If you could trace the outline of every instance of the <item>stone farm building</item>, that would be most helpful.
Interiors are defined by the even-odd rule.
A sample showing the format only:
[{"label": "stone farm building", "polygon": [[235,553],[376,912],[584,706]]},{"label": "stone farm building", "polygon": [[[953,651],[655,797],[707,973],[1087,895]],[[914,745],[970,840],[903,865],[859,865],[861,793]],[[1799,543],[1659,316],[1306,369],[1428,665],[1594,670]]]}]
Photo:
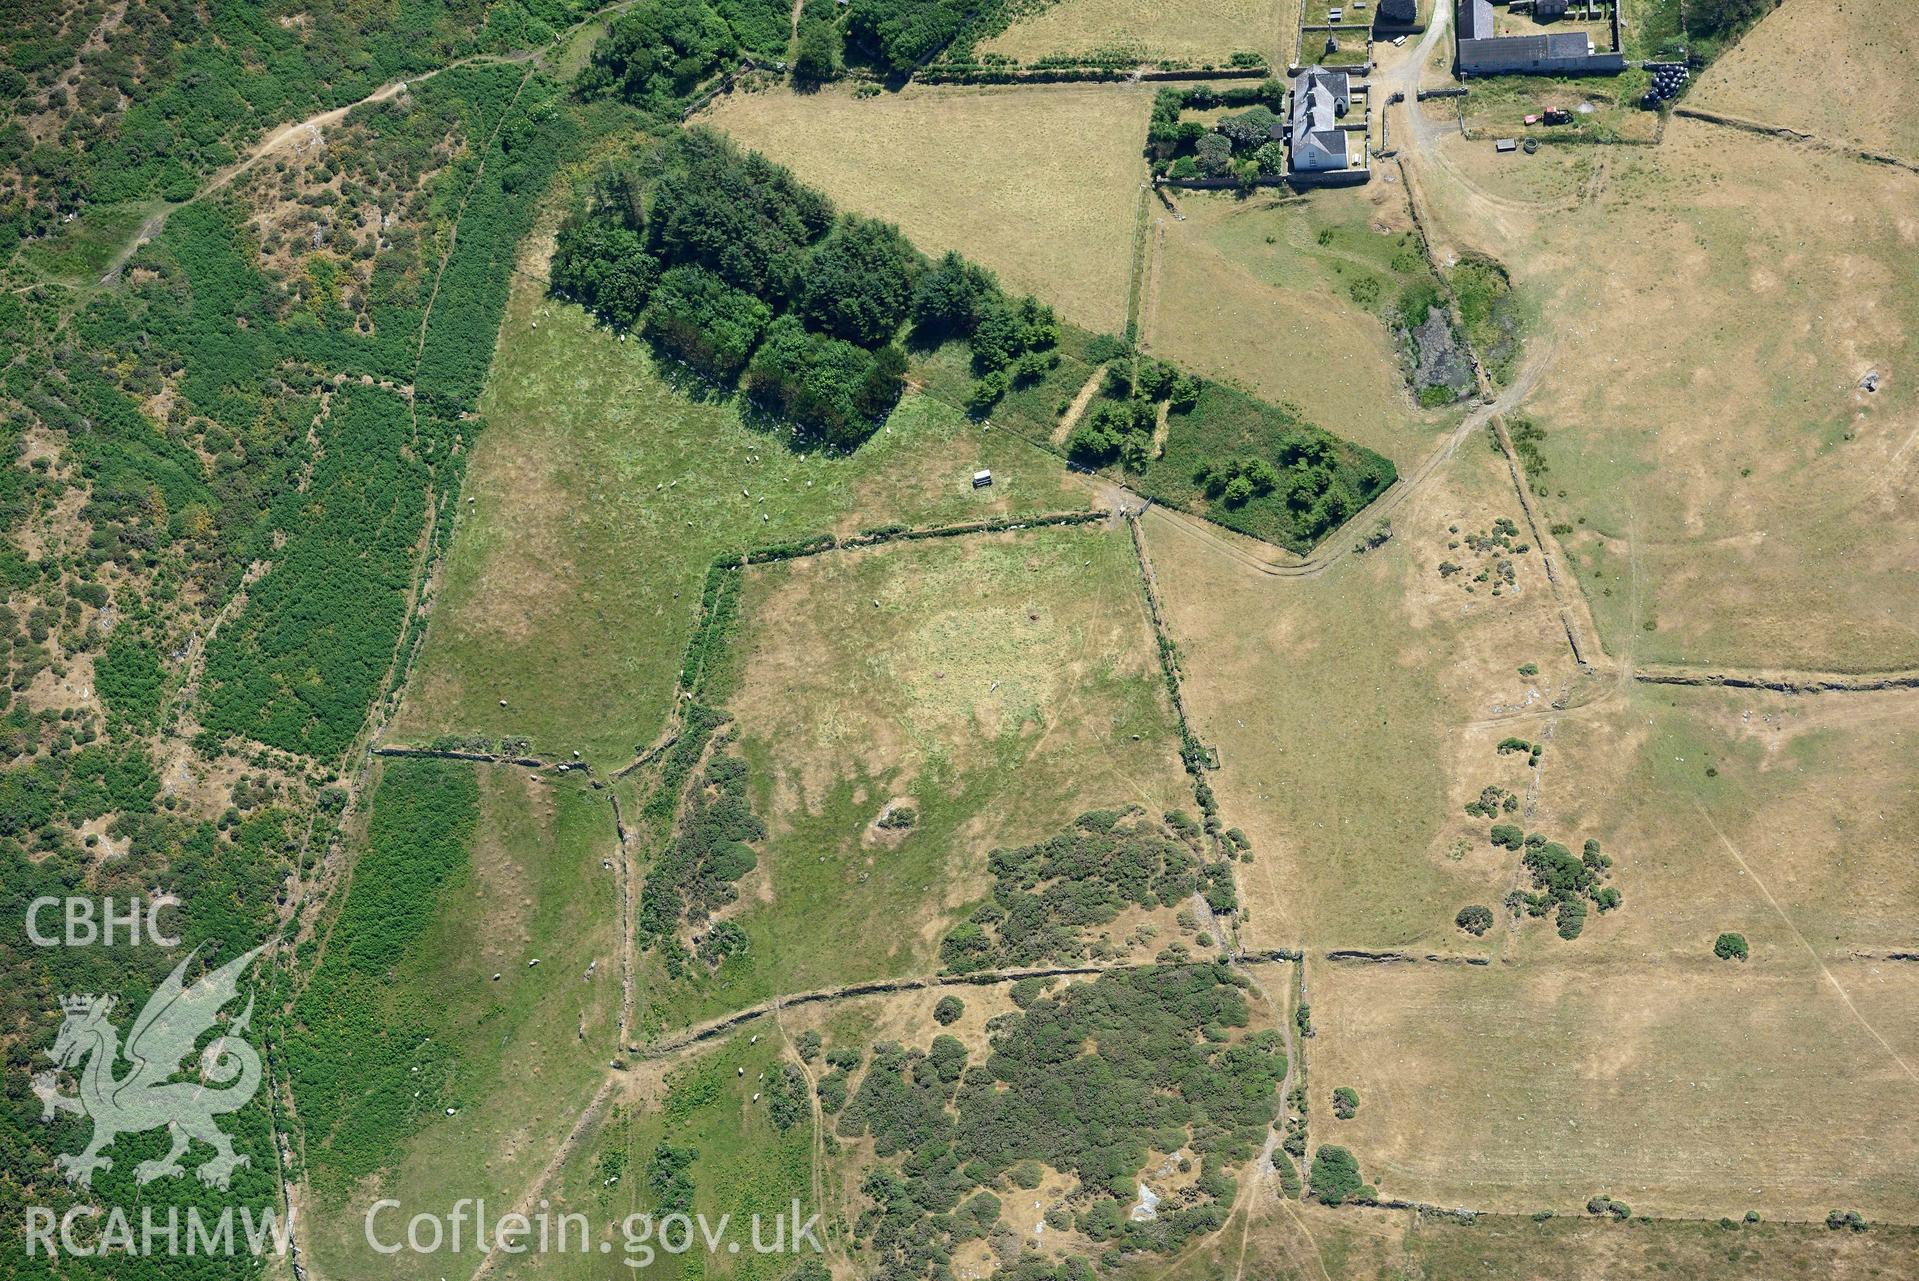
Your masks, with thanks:
[{"label": "stone farm building", "polygon": [[[1559,74],[1612,74],[1623,70],[1624,58],[1618,51],[1616,6],[1613,11],[1613,49],[1598,51],[1585,30],[1499,36],[1496,10],[1491,0],[1457,0],[1456,19],[1457,48],[1455,65],[1462,78],[1472,74],[1536,73]],[[1563,16],[1569,8],[1564,0],[1537,0],[1532,9],[1534,19],[1551,19]]]}]

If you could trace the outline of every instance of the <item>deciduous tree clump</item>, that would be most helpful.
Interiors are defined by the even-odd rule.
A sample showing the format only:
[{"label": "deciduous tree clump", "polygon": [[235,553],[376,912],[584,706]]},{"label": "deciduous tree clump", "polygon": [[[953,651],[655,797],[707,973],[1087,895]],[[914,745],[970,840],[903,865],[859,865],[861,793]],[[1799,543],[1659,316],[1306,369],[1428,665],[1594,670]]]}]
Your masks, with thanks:
[{"label": "deciduous tree clump", "polygon": [[1039,378],[1061,333],[1052,311],[1032,298],[1005,298],[992,274],[952,254],[931,265],[894,226],[834,210],[826,198],[757,153],[743,152],[718,133],[698,128],[677,133],[649,158],[650,180],[613,166],[558,234],[550,276],[554,293],[582,302],[612,326],[639,329],[660,353],[724,392],[738,385],[757,410],[792,426],[798,441],[847,451],[860,445],[886,419],[902,393],[907,362],[898,342],[909,323],[920,341],[965,340],[983,382],[975,396],[982,415],[1016,380]]},{"label": "deciduous tree clump", "polygon": [[[1589,904],[1603,913],[1616,909],[1622,901],[1618,888],[1602,884],[1614,864],[1610,856],[1603,853],[1597,839],[1586,840],[1581,856],[1574,857],[1565,846],[1538,833],[1521,835],[1521,829],[1511,824],[1496,824],[1490,830],[1491,843],[1508,849],[1523,850],[1522,865],[1532,876],[1534,891],[1512,891],[1504,902],[1511,911],[1538,918],[1553,913],[1559,935],[1568,941],[1579,936],[1586,922]],[[1462,911],[1455,923],[1473,933],[1466,917],[1471,908]]]}]

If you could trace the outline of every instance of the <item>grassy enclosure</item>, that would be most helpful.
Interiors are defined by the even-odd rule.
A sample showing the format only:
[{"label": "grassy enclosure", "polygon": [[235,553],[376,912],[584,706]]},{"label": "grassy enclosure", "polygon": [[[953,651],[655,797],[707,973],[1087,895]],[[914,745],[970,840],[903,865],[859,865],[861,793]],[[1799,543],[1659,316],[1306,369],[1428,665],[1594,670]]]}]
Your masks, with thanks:
[{"label": "grassy enclosure", "polygon": [[[1651,81],[1644,71],[1630,69],[1618,75],[1601,79],[1542,76],[1474,76],[1468,96],[1458,102],[1465,127],[1480,138],[1512,137],[1550,143],[1573,142],[1651,142],[1659,136],[1661,115],[1641,108],[1638,103]],[[1551,109],[1568,113],[1570,121],[1554,125],[1538,120],[1529,125],[1526,116],[1542,116]]]},{"label": "grassy enclosure", "polygon": [[[1911,504],[1897,500],[1919,459],[1912,442],[1913,387],[1889,374],[1912,360],[1912,328],[1888,322],[1916,304],[1909,210],[1919,190],[1912,174],[1675,117],[1661,146],[1616,154],[1605,166],[1540,154],[1503,171],[1473,143],[1442,142],[1440,155],[1463,182],[1432,185],[1433,234],[1443,254],[1498,253],[1521,297],[1537,301],[1542,331],[1564,333],[1523,413],[1544,433],[1533,450],[1549,469],[1531,476],[1545,519],[1558,528],[1611,654],[1657,661],[1882,671],[1919,663],[1919,626],[1898,550],[1919,534]],[[1861,386],[1873,369],[1883,378],[1876,393]]]},{"label": "grassy enclosure", "polygon": [[1318,463],[1334,477],[1329,490],[1308,506],[1289,499],[1284,484],[1238,502],[1230,488],[1222,495],[1198,477],[1234,460],[1252,458],[1275,460],[1283,477],[1304,463],[1290,458],[1313,433],[1301,417],[1287,408],[1270,405],[1229,387],[1209,382],[1189,411],[1171,413],[1162,456],[1148,464],[1136,482],[1139,491],[1243,533],[1303,554],[1354,517],[1392,482],[1395,470],[1389,460],[1345,441],[1322,437],[1323,454]]},{"label": "grassy enclosure", "polygon": [[[1564,717],[1554,736],[1530,826],[1598,838],[1619,861],[1614,876],[1626,899],[1625,909],[1591,925],[1609,953],[1671,955],[1694,961],[1719,930],[1740,930],[1753,939],[1760,959],[1773,964],[1811,948],[1830,959],[1900,947],[1919,882],[1903,852],[1919,834],[1919,804],[1907,793],[1885,794],[1886,780],[1899,778],[1919,746],[1919,712],[1902,696],[1858,695],[1852,703],[1812,702],[1764,692],[1638,687]],[[1489,882],[1480,901],[1495,901],[1504,886]]]},{"label": "grassy enclosure", "polygon": [[[1172,638],[1180,647],[1189,715],[1201,740],[1219,745],[1223,768],[1209,776],[1227,823],[1245,829],[1256,859],[1238,873],[1249,916],[1242,933],[1249,947],[1297,946],[1304,941],[1328,947],[1468,946],[1451,921],[1496,870],[1454,847],[1457,806],[1493,779],[1475,767],[1470,785],[1451,763],[1469,724],[1570,695],[1575,680],[1536,554],[1510,556],[1516,580],[1495,597],[1467,573],[1444,578],[1436,568],[1449,557],[1481,563],[1448,543],[1516,511],[1502,463],[1481,444],[1463,449],[1419,499],[1394,512],[1392,540],[1362,557],[1349,557],[1322,576],[1302,581],[1265,576],[1253,545],[1170,515],[1149,516],[1145,528]],[[1542,670],[1529,678],[1516,671],[1528,659]]]},{"label": "grassy enclosure", "polygon": [[1282,0],[1226,0],[1196,10],[1130,0],[1028,0],[1003,32],[978,44],[978,52],[1003,56],[1029,63],[1048,57],[1096,57],[1121,52],[1145,62],[1168,60],[1181,64],[1226,64],[1233,52],[1247,51],[1261,54],[1272,66],[1283,63],[1282,43],[1293,9]]},{"label": "grassy enclosure", "polygon": [[1407,292],[1433,288],[1433,276],[1419,249],[1401,191],[1377,182],[1361,188],[1319,190],[1303,198],[1235,197],[1196,192],[1177,194],[1181,221],[1154,207],[1152,227],[1154,266],[1140,324],[1144,348],[1204,376],[1234,382],[1275,403],[1297,404],[1309,419],[1406,467],[1425,452],[1435,427],[1452,419],[1441,410],[1421,410],[1411,399],[1392,320]]},{"label": "grassy enclosure", "polygon": [[[1167,1276],[1178,1281],[1198,1281],[1230,1271],[1243,1256],[1249,1271],[1281,1281],[1323,1281],[1327,1275],[1347,1281],[1403,1281],[1409,1277],[1472,1277],[1495,1281],[1584,1281],[1597,1273],[1615,1281],[1656,1281],[1676,1277],[1711,1277],[1731,1281],[1771,1281],[1780,1276],[1821,1276],[1847,1281],[1888,1281],[1919,1267],[1919,1228],[1877,1223],[1866,1233],[1833,1232],[1822,1222],[1743,1221],[1635,1219],[1624,1222],[1584,1215],[1479,1214],[1468,1224],[1443,1215],[1356,1212],[1276,1199],[1259,1203],[1241,1256],[1238,1233],[1208,1245]],[[1141,1268],[1133,1277],[1159,1275]]]},{"label": "grassy enclosure", "polygon": [[[1016,384],[992,408],[985,421],[996,427],[1010,429],[1033,441],[1045,441],[1053,437],[1064,416],[1061,409],[1070,407],[1098,366],[1090,362],[1088,344],[1093,336],[1068,324],[1056,349],[1060,362],[1037,381],[1023,386]],[[966,343],[949,342],[918,358],[909,374],[928,395],[956,408],[966,408],[968,394],[976,381]]]},{"label": "grassy enclosure", "polygon": [[[730,658],[739,756],[747,762],[750,798],[770,831],[725,917],[745,929],[747,949],[680,988],[660,991],[647,1015],[665,1025],[767,996],[883,975],[934,972],[942,935],[987,887],[986,852],[1049,837],[1085,810],[1141,804],[1150,815],[1192,806],[1145,612],[1131,540],[1124,530],[1094,526],[899,544],[760,567],[749,572]],[[906,804],[917,816],[905,829],[878,826],[886,811]]]},{"label": "grassy enclosure", "polygon": [[[1767,1218],[1817,1219],[1840,1203],[1872,1217],[1908,1221],[1919,1204],[1919,1189],[1902,1139],[1917,1121],[1909,1064],[1919,1052],[1911,966],[1834,962],[1831,982],[1801,954],[1763,969],[1698,960],[1555,961],[1519,967],[1315,965],[1310,979],[1318,1038],[1312,1063],[1318,1078],[1351,1082],[1368,1104],[1340,1129],[1384,1194],[1512,1213],[1579,1213],[1594,1194],[1609,1194],[1643,1214],[1711,1218],[1757,1209]],[[1834,984],[1844,987],[1871,1030],[1849,1010]]]},{"label": "grassy enclosure", "polygon": [[164,207],[156,200],[94,206],[47,237],[23,243],[15,254],[16,265],[43,279],[79,289],[95,285],[110,266],[116,254],[130,242],[146,219]]},{"label": "grassy enclosure", "polygon": [[927,254],[956,250],[995,271],[1005,288],[1032,293],[1054,306],[1063,318],[1093,331],[1118,333],[1124,326],[1135,212],[1144,166],[1138,155],[1153,97],[1150,87],[1101,85],[988,89],[920,87],[863,99],[840,87],[802,95],[781,91],[724,95],[699,118],[787,167],[843,207],[894,223]]},{"label": "grassy enclosure", "polygon": [[[489,422],[469,469],[462,512],[443,568],[432,628],[392,733],[419,742],[441,733],[528,736],[541,751],[581,750],[598,763],[621,764],[660,731],[706,568],[719,552],[896,522],[947,523],[999,514],[1081,508],[1088,492],[1055,459],[1003,433],[983,433],[958,411],[932,398],[908,396],[883,429],[852,455],[800,454],[742,423],[734,404],[695,401],[663,380],[642,343],[621,341],[577,308],[544,298],[544,256],[536,251],[516,279],[498,359],[483,408]],[[995,486],[974,491],[968,478],[980,466],[994,470]]]},{"label": "grassy enclosure", "polygon": [[709,1252],[696,1234],[694,1250],[677,1256],[655,1247],[645,1274],[681,1278],[716,1276],[748,1281],[770,1281],[788,1275],[796,1264],[793,1254],[763,1255],[752,1251],[749,1221],[755,1213],[764,1217],[763,1240],[771,1243],[773,1216],[787,1214],[797,1198],[804,1219],[819,1207],[819,1160],[811,1115],[783,1127],[773,1121],[767,1080],[795,1059],[783,1037],[769,1024],[666,1063],[638,1064],[622,1092],[570,1152],[547,1191],[552,1214],[583,1214],[595,1230],[585,1251],[534,1253],[517,1263],[511,1275],[583,1281],[633,1276],[644,1255],[629,1252],[620,1225],[634,1214],[703,1213],[714,1226],[728,1213],[734,1223],[725,1236],[741,1245],[738,1253]]}]

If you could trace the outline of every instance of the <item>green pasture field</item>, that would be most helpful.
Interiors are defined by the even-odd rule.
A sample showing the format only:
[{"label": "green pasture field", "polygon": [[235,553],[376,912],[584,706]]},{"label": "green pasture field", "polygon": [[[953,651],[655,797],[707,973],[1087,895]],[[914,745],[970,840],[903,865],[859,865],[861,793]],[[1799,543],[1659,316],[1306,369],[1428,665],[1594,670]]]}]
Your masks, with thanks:
[{"label": "green pasture field", "polygon": [[1235,506],[1209,498],[1194,476],[1202,466],[1241,457],[1278,458],[1281,444],[1304,423],[1294,414],[1217,383],[1207,383],[1190,411],[1170,414],[1163,457],[1148,463],[1136,486],[1147,495],[1202,514],[1227,527],[1302,554],[1326,537],[1337,537],[1340,526],[1361,514],[1361,509],[1387,487],[1395,476],[1392,463],[1371,451],[1336,438],[1332,444],[1336,470],[1348,485],[1349,508],[1323,531],[1315,532],[1306,522],[1306,515],[1291,510],[1278,490]]},{"label": "green pasture field", "polygon": [[818,1206],[814,1126],[810,1114],[783,1132],[771,1120],[764,1075],[795,1059],[772,1024],[764,1021],[713,1046],[673,1058],[668,1064],[637,1063],[627,1086],[566,1158],[544,1193],[552,1214],[584,1214],[594,1229],[588,1253],[572,1249],[530,1256],[502,1275],[543,1278],[604,1279],[633,1277],[640,1253],[629,1253],[623,1225],[634,1215],[662,1216],[670,1211],[649,1172],[661,1144],[698,1153],[686,1171],[693,1190],[687,1212],[705,1215],[710,1226],[730,1214],[739,1253],[710,1252],[696,1233],[694,1250],[677,1255],[657,1249],[642,1275],[692,1279],[708,1275],[748,1281],[777,1281],[797,1265],[793,1254],[757,1254],[752,1247],[750,1217],[763,1215],[762,1242],[771,1244],[774,1215],[789,1215],[796,1199],[804,1221]]},{"label": "green pasture field", "polygon": [[[315,1041],[302,1045],[295,1084],[317,1212],[309,1244],[319,1265],[347,1273],[377,1264],[410,1276],[438,1276],[446,1261],[407,1254],[376,1260],[368,1253],[361,1225],[366,1208],[380,1195],[444,1209],[464,1195],[505,1201],[526,1186],[573,1124],[617,1047],[621,988],[617,869],[612,813],[604,795],[579,782],[543,782],[518,769],[401,758],[383,765],[366,850],[357,861],[342,915],[294,1015]],[[463,817],[463,840],[419,845],[441,796]],[[438,893],[417,893],[394,864],[441,868]],[[337,1115],[339,1128],[324,1136],[317,1127]],[[406,910],[387,900],[403,894]]]},{"label": "green pasture field", "polygon": [[[496,363],[482,407],[488,426],[478,439],[422,656],[391,734],[398,741],[423,741],[442,733],[527,736],[544,753],[579,751],[596,764],[623,764],[661,731],[707,565],[719,553],[892,523],[939,525],[1000,514],[1083,509],[1089,494],[1054,458],[1005,433],[987,432],[931,397],[907,396],[883,429],[851,455],[795,454],[785,442],[744,425],[734,404],[700,401],[664,383],[643,343],[621,341],[578,308],[544,298],[545,255],[536,253],[516,279]],[[995,485],[975,491],[969,479],[979,467],[993,470]]]},{"label": "green pasture field", "polygon": [[[1097,367],[1087,361],[1087,344],[1093,336],[1069,324],[1062,326],[1062,340],[1056,349],[1060,362],[1037,382],[1025,387],[1012,387],[985,417],[984,422],[1016,432],[1030,441],[1048,442],[1062,420],[1061,410],[1076,397]],[[964,342],[949,342],[916,360],[909,374],[927,394],[962,410],[975,377],[970,364],[970,348]]]}]

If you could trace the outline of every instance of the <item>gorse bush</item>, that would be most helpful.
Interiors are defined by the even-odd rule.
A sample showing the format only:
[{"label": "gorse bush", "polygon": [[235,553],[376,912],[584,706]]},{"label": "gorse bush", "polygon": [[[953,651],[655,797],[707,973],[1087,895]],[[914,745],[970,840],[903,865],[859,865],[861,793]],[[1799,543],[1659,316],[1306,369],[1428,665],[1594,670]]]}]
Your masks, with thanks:
[{"label": "gorse bush", "polygon": [[327,417],[314,427],[323,447],[306,490],[287,493],[277,522],[287,536],[271,570],[248,590],[247,608],[207,645],[204,727],[319,756],[337,755],[355,735],[394,657],[394,646],[411,594],[417,546],[424,522],[428,469],[405,448],[413,432],[406,402],[386,390],[348,385],[336,392]]},{"label": "gorse bush", "polygon": [[[995,1022],[985,1062],[968,1067],[959,1041],[939,1036],[925,1052],[890,1043],[874,1046],[874,1061],[838,1123],[841,1136],[870,1138],[880,1160],[861,1186],[869,1205],[854,1230],[876,1255],[886,1276],[924,1276],[993,1214],[975,1193],[1006,1178],[1021,1186],[1039,1183],[1038,1165],[1069,1173],[1095,1196],[1078,1218],[1080,1231],[1123,1250],[1167,1252],[1222,1225],[1237,1188],[1226,1171],[1256,1154],[1275,1111],[1274,1088],[1287,1066],[1276,1032],[1230,1035],[1250,1021],[1239,977],[1223,966],[1172,966],[1110,974],[1032,1000],[1022,1011]],[[1179,1206],[1164,1204],[1151,1222],[1130,1222],[1115,1198],[1132,1195],[1148,1152],[1183,1148],[1203,1154],[1194,1196]]]},{"label": "gorse bush", "polygon": [[1336,1206],[1370,1192],[1362,1182],[1357,1161],[1348,1149],[1337,1145],[1322,1145],[1315,1150],[1308,1177],[1308,1187],[1315,1198],[1326,1205]]},{"label": "gorse bush", "polygon": [[1589,904],[1603,912],[1616,909],[1622,900],[1617,888],[1601,884],[1614,865],[1611,857],[1603,853],[1597,840],[1586,840],[1582,854],[1575,858],[1567,847],[1536,832],[1520,836],[1520,829],[1508,823],[1492,826],[1490,835],[1493,845],[1523,850],[1521,864],[1533,880],[1532,892],[1513,890],[1504,901],[1511,910],[1535,917],[1553,914],[1559,936],[1569,940],[1579,937],[1586,923]]},{"label": "gorse bush", "polygon": [[[678,830],[647,873],[640,895],[636,926],[642,945],[662,947],[669,974],[677,974],[685,962],[677,936],[683,921],[698,925],[738,897],[734,882],[758,865],[751,843],[765,838],[765,825],[753,814],[746,792],[746,763],[740,758],[715,751],[697,783],[688,792]],[[702,948],[701,958],[714,967],[744,950],[745,938],[738,926],[724,921],[712,929],[724,939],[723,946]]]},{"label": "gorse bush", "polygon": [[152,728],[156,723],[165,692],[166,674],[152,648],[125,629],[116,629],[94,665],[95,686],[110,715],[125,721],[135,729]]},{"label": "gorse bush", "polygon": [[1466,933],[1478,936],[1485,934],[1491,927],[1494,922],[1493,914],[1489,908],[1483,905],[1470,905],[1461,909],[1455,919],[1455,925]]},{"label": "gorse bush", "polygon": [[1212,884],[1194,842],[1173,836],[1164,826],[1140,814],[1097,811],[1081,816],[1068,831],[1030,847],[992,850],[987,863],[995,879],[991,898],[945,936],[940,949],[943,966],[956,973],[1084,958],[1090,953],[1085,930],[1111,921],[1128,905],[1146,908],[1175,903]]}]

